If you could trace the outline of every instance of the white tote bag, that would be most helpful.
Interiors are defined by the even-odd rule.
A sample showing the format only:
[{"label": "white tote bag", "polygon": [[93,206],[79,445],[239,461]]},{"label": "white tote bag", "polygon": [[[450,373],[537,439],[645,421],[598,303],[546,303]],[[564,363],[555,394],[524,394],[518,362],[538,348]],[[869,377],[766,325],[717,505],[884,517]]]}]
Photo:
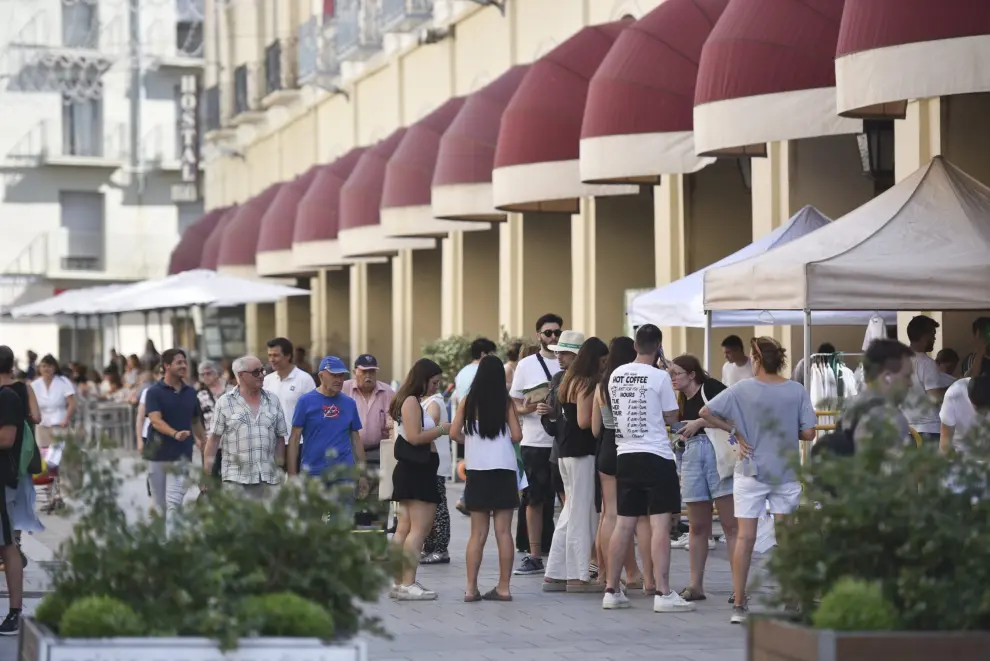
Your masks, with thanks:
[{"label": "white tote bag", "polygon": [[[732,477],[738,457],[738,445],[730,440],[730,435],[728,431],[715,428],[705,428],[705,433],[714,447],[719,477],[723,480]],[[700,389],[704,403],[707,407],[708,401],[703,384]]]}]

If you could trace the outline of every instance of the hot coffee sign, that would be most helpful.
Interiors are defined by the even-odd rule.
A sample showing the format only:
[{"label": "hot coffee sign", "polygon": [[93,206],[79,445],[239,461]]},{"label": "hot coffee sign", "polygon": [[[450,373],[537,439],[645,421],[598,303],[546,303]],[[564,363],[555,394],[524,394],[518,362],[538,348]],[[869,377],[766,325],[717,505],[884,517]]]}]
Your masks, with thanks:
[{"label": "hot coffee sign", "polygon": [[199,182],[200,175],[199,164],[200,151],[199,98],[199,79],[197,75],[182,75],[179,93],[179,113],[178,124],[180,151],[180,183],[172,186],[172,202],[195,202],[200,199]]}]

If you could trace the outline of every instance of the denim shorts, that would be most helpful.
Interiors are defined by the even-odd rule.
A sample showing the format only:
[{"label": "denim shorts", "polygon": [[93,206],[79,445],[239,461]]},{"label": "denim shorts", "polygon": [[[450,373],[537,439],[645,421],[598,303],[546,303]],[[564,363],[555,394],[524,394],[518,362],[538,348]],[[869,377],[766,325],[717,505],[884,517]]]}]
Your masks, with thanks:
[{"label": "denim shorts", "polygon": [[705,434],[688,439],[681,460],[681,482],[682,500],[686,503],[710,501],[733,494],[733,478],[721,479],[718,473],[716,456],[713,445]]}]

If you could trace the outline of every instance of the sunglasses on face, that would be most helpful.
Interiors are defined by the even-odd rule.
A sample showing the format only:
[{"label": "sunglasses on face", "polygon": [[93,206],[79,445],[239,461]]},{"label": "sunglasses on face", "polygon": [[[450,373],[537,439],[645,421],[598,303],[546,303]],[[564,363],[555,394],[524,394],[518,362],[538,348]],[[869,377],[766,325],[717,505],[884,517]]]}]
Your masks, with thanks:
[{"label": "sunglasses on face", "polygon": [[551,330],[545,330],[540,333],[544,336],[548,338],[553,337],[560,337],[562,333],[562,329],[553,329]]},{"label": "sunglasses on face", "polygon": [[241,372],[243,374],[249,374],[257,378],[263,377],[265,375],[265,371],[262,367],[254,370]]}]

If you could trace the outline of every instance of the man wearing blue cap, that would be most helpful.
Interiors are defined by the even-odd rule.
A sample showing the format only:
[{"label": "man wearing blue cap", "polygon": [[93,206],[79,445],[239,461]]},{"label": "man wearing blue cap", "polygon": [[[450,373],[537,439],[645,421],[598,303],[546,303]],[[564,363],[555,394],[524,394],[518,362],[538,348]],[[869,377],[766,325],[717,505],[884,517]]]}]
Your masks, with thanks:
[{"label": "man wearing blue cap", "polygon": [[[295,475],[300,446],[299,442],[301,434],[306,438],[301,459],[301,470],[312,476],[319,476],[329,469],[341,466],[352,467],[356,465],[363,473],[365,469],[365,454],[359,433],[362,427],[355,401],[341,392],[345,378],[349,371],[341,359],[334,356],[328,356],[320,363],[318,375],[319,385],[316,389],[301,396],[296,405],[288,447],[287,467],[290,475]],[[362,476],[359,483],[359,495],[363,496],[367,489],[366,479]]]}]

